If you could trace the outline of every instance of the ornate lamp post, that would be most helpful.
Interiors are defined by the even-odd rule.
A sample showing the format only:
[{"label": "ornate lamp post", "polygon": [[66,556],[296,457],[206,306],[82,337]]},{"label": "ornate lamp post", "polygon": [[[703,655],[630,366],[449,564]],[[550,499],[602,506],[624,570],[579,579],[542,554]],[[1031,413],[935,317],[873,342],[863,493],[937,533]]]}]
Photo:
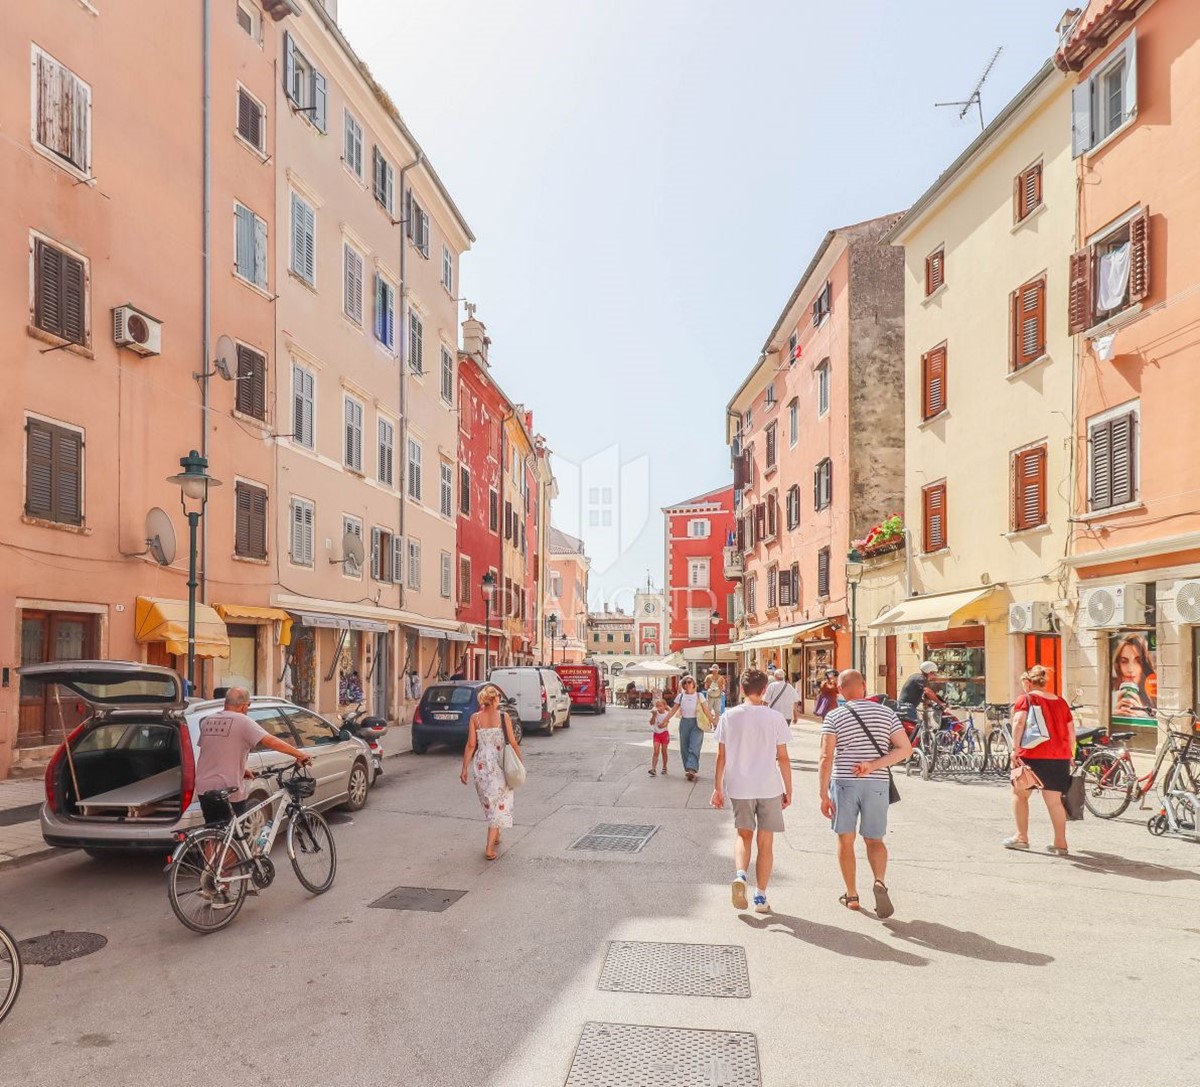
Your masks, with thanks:
[{"label": "ornate lamp post", "polygon": [[710,615],[711,625],[711,631],[713,639],[713,664],[717,665],[717,645],[716,628],[721,619],[720,613],[714,609]]},{"label": "ornate lamp post", "polygon": [[550,666],[554,667],[555,649],[555,642],[558,631],[559,616],[555,613],[551,613],[546,619],[547,629],[551,643],[551,657]]},{"label": "ornate lamp post", "polygon": [[856,548],[852,548],[848,554],[845,569],[845,576],[850,589],[851,658],[851,668],[857,670],[862,662],[858,661],[857,616],[857,592],[858,586],[862,579],[864,568],[863,557]]},{"label": "ornate lamp post", "polygon": [[481,589],[485,602],[485,674],[483,678],[487,679],[490,673],[490,629],[491,607],[496,585],[495,575],[489,570],[483,576],[481,580]]}]

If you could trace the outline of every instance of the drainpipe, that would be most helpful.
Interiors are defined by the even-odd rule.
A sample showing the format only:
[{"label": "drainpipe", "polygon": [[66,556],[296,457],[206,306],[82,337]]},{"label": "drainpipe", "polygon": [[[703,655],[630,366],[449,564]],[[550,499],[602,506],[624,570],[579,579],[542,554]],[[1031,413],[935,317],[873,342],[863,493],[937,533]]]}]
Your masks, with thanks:
[{"label": "drainpipe", "polygon": [[[202,346],[203,356],[201,361],[202,425],[200,453],[207,459],[210,451],[209,446],[211,299],[211,73],[210,0],[203,0],[202,11],[203,88],[202,93],[203,186],[202,203]],[[207,515],[202,518],[200,548],[201,571],[199,582],[200,601],[207,604],[207,556],[209,535]],[[201,677],[206,672],[206,666],[201,664]]]},{"label": "drainpipe", "polygon": [[407,403],[408,353],[408,325],[405,306],[407,291],[406,269],[407,259],[405,204],[404,196],[406,174],[424,162],[423,152],[418,150],[416,158],[400,169],[398,191],[401,204],[399,270],[398,326],[397,334],[399,373],[400,447],[399,452],[401,460],[398,533],[402,543],[403,569],[397,583],[399,590],[399,606],[402,611],[406,605],[408,549],[406,534],[406,517],[408,456],[408,407]]}]

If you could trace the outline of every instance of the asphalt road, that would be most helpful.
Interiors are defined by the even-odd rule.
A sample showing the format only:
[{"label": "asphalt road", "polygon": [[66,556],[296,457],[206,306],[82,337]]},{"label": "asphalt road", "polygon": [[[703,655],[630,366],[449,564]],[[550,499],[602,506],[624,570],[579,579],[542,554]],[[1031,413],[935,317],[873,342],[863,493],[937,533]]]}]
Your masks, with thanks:
[{"label": "asphalt road", "polygon": [[[577,717],[567,732],[525,739],[529,772],[498,862],[483,860],[484,829],[474,790],[458,783],[459,756],[443,751],[394,758],[363,813],[335,817],[340,866],[333,889],[316,899],[300,888],[278,848],[279,878],[223,932],[202,938],[180,927],[169,908],[158,860],[96,862],[76,853],[0,873],[0,921],[20,939],[59,929],[103,934],[108,945],[94,954],[52,967],[30,966],[20,1000],[0,1029],[0,1082],[18,1084],[158,1085],[271,1084],[535,1087],[565,1084],[583,1025],[595,1021],[751,1032],[756,1036],[763,1084],[1016,1085],[1175,1084],[1191,1079],[1197,1066],[1195,987],[1200,951],[1200,846],[1148,835],[1143,818],[1072,825],[1072,859],[1005,852],[997,844],[1009,830],[1007,792],[1001,784],[900,780],[904,801],[892,810],[894,919],[886,923],[841,909],[832,835],[816,809],[815,734],[802,727],[793,746],[798,798],[778,847],[773,919],[739,914],[729,906],[731,815],[708,809],[713,753],[709,739],[700,784],[688,786],[674,757],[669,778],[648,777],[649,735],[641,715],[618,710],[600,718]],[[597,983],[610,940],[730,944],[746,948],[751,995],[746,999],[600,992]],[[660,826],[641,854],[629,856],[569,850],[581,833],[601,821]],[[444,912],[400,912],[368,906],[397,885],[467,892]],[[611,1084],[675,1084],[664,1061],[604,1080]],[[1034,809],[1034,845],[1050,841],[1044,813]],[[730,1083],[716,1065],[705,1083]]]}]

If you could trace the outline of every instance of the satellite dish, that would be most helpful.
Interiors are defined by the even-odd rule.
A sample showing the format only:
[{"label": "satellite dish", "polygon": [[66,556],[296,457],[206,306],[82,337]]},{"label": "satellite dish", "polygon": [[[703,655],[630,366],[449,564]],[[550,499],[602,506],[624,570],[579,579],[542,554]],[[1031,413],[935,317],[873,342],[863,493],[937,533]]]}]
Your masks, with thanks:
[{"label": "satellite dish", "polygon": [[162,508],[154,507],[148,512],[145,522],[147,549],[159,565],[168,566],[174,561],[176,553],[176,538],[174,528],[169,516]]},{"label": "satellite dish", "polygon": [[343,560],[351,563],[355,569],[361,569],[365,554],[362,540],[357,534],[350,532],[344,533],[342,544]]},{"label": "satellite dish", "polygon": [[239,367],[236,346],[230,337],[222,334],[217,340],[214,364],[217,373],[226,381],[233,381],[238,375]]}]

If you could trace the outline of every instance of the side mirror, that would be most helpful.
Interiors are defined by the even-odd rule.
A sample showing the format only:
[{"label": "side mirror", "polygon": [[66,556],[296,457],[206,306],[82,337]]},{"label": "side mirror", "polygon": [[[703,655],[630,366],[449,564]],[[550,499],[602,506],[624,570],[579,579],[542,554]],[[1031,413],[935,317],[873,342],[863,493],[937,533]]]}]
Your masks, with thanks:
[{"label": "side mirror", "polygon": [[354,738],[353,734],[349,729],[343,728],[339,730],[338,736],[339,740],[343,742],[348,741]]}]

